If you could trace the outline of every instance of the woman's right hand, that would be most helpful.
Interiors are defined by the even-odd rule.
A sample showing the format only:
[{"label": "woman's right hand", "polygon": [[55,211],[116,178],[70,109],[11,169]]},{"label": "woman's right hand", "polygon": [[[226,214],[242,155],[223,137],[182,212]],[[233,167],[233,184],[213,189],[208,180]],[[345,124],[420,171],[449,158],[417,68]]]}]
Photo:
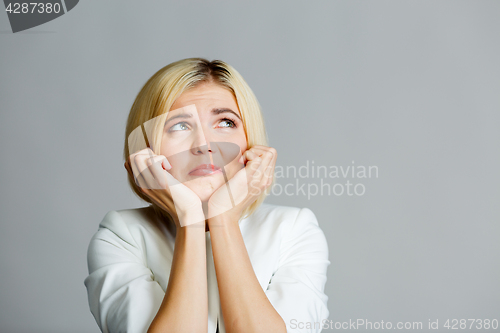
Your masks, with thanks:
[{"label": "woman's right hand", "polygon": [[166,157],[162,155],[156,155],[150,148],[146,148],[131,155],[124,165],[128,172],[142,192],[147,196],[158,206],[172,215],[177,227],[180,227],[201,222],[205,225],[205,219],[200,198],[193,191],[173,177],[168,171],[172,168]]}]

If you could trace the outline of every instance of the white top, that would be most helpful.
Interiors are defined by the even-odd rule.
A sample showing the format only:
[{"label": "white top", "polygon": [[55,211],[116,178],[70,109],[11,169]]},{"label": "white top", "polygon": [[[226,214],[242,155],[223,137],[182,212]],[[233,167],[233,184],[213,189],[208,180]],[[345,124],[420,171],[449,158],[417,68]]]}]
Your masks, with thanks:
[{"label": "white top", "polygon": [[[90,242],[88,250],[88,263],[89,275],[84,282],[87,289],[90,309],[102,332],[145,333],[162,303],[168,282],[174,251],[175,227],[171,230],[161,223],[150,206],[141,208],[111,211],[106,214]],[[321,323],[329,316],[324,288],[327,279],[328,255],[327,241],[312,211],[307,208],[298,208],[272,205],[263,203],[252,215],[238,222],[256,276],[271,303],[286,323],[288,332],[321,332]],[[210,232],[206,232],[208,299],[208,333],[215,333],[218,320],[220,333],[225,333],[210,240]]]}]

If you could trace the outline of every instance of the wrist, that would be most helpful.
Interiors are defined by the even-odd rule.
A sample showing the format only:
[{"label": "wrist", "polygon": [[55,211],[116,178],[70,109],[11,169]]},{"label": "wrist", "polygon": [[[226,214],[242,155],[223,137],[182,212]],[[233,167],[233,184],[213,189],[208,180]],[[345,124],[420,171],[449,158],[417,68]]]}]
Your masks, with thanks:
[{"label": "wrist", "polygon": [[215,216],[210,217],[207,221],[208,224],[210,228],[213,226],[225,225],[232,224],[238,224],[241,214],[235,211],[230,210]]},{"label": "wrist", "polygon": [[207,207],[207,219],[217,218],[230,219],[238,219],[241,215],[241,210],[239,206],[234,206],[230,204],[224,205],[218,205],[213,203],[209,201]]},{"label": "wrist", "polygon": [[178,210],[177,219],[177,226],[184,227],[193,225],[203,225],[204,227],[205,221],[205,215],[201,205],[197,205],[182,211]]},{"label": "wrist", "polygon": [[205,241],[206,239],[206,235],[204,226],[199,223],[195,223],[184,227],[177,226],[176,230],[175,239],[175,248],[181,250],[189,248],[189,249],[193,250],[197,249],[201,251],[205,249],[206,245]]}]

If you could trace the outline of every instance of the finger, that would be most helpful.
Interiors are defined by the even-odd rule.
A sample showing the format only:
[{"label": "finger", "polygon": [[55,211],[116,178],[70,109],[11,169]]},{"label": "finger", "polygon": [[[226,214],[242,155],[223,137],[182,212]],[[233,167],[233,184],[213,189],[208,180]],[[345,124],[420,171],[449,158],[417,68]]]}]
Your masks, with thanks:
[{"label": "finger", "polygon": [[164,158],[161,165],[166,170],[170,170],[172,167],[170,163],[167,158],[163,155],[157,155],[153,152],[151,148],[148,147],[138,152],[137,154],[142,155],[146,155],[150,157],[163,156]]},{"label": "finger", "polygon": [[275,149],[271,147],[257,145],[252,147],[252,148],[255,153],[260,155],[261,157],[267,154],[272,154],[272,158],[269,164],[268,165],[264,165],[261,167],[265,168],[263,180],[262,178],[262,184],[267,186],[271,185],[274,177],[274,173],[277,157],[277,153]]},{"label": "finger", "polygon": [[277,158],[277,153],[275,149],[273,148],[269,148],[269,151],[272,155],[272,159],[269,165],[267,166],[266,171],[266,175],[267,179],[272,181],[272,179],[274,175],[275,166]]},{"label": "finger", "polygon": [[157,155],[147,160],[147,164],[151,173],[155,180],[155,183],[159,185],[160,188],[165,189],[167,188],[168,184],[167,179],[165,174],[168,173],[163,167],[163,163],[165,159],[166,160],[165,156],[161,155]]},{"label": "finger", "polygon": [[276,160],[277,154],[276,148],[264,146],[259,146],[255,145],[257,146],[252,147],[252,151],[253,149],[259,156],[263,156],[261,155],[266,152],[270,152],[273,154],[274,160]]},{"label": "finger", "polygon": [[239,162],[243,164],[243,167],[245,167],[249,160],[250,160],[248,156],[248,150],[247,150],[245,151],[244,151],[239,160]]},{"label": "finger", "polygon": [[150,148],[145,148],[131,155],[130,156],[130,164],[135,175],[141,174],[147,166],[143,163],[138,163],[140,160],[145,159],[149,157],[154,156],[154,154]]},{"label": "finger", "polygon": [[249,179],[252,179],[253,176],[258,169],[263,159],[253,152],[249,150],[245,151],[245,155],[248,161],[246,164],[245,168],[246,168]]},{"label": "finger", "polygon": [[162,189],[161,185],[158,182],[155,178],[152,173],[152,169],[150,168],[154,163],[155,154],[138,154],[134,159],[135,164],[138,171],[140,171],[141,178],[138,177],[141,184],[144,189]]},{"label": "finger", "polygon": [[128,163],[129,171],[131,171],[131,174],[137,186],[138,186],[143,189],[144,183],[141,174],[135,162],[136,156],[138,154],[132,154],[129,158]]},{"label": "finger", "polygon": [[253,160],[258,157],[259,157],[259,154],[258,154],[254,151],[250,149],[248,150],[246,150],[243,155],[246,162],[252,161]]},{"label": "finger", "polygon": [[132,169],[130,161],[130,157],[124,164],[125,167],[129,176],[132,177],[132,178],[137,186],[141,187],[137,175],[135,175]]},{"label": "finger", "polygon": [[246,162],[247,162],[246,158],[244,156],[244,151],[242,154],[241,149],[238,154],[239,157],[238,162],[243,165],[244,168]]},{"label": "finger", "polygon": [[254,179],[254,175],[255,173],[258,169],[262,161],[262,158],[256,153],[250,149],[248,149],[243,153],[242,157],[244,161],[245,167],[244,167],[247,177],[247,181],[250,185],[250,182],[253,186],[255,182]]},{"label": "finger", "polygon": [[256,146],[252,146],[249,150],[253,151],[255,153],[259,156],[261,156],[267,151],[274,148],[272,148],[268,147],[259,145],[254,145]]},{"label": "finger", "polygon": [[272,164],[270,174],[268,181],[268,183],[269,187],[272,183],[274,179],[275,173],[276,164],[277,158],[277,154],[275,154]]},{"label": "finger", "polygon": [[263,146],[255,146],[249,149],[249,151],[262,158],[263,160],[265,156],[270,150],[274,150],[275,149],[271,148]]},{"label": "finger", "polygon": [[263,158],[267,154],[271,154],[273,163],[276,161],[276,156],[277,154],[275,148],[257,145],[249,149],[259,156]]},{"label": "finger", "polygon": [[261,186],[263,186],[267,184],[268,179],[270,171],[270,165],[274,156],[272,152],[268,151],[266,151],[261,156],[262,160],[257,171],[255,172],[254,177],[256,178],[255,180],[259,182]]},{"label": "finger", "polygon": [[247,150],[242,154],[243,162],[243,163],[246,167],[246,165],[251,159],[251,157],[249,157],[250,152],[251,151]]},{"label": "finger", "polygon": [[172,167],[170,163],[166,157],[165,157],[163,161],[162,160],[162,165],[165,170],[170,170]]}]

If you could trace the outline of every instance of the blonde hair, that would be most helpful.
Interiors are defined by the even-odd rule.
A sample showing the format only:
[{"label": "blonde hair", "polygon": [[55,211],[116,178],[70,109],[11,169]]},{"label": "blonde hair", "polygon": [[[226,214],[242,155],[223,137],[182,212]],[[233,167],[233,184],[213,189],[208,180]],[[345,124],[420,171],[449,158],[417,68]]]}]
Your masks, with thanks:
[{"label": "blonde hair", "polygon": [[[159,155],[163,130],[163,125],[168,112],[175,101],[184,91],[191,89],[202,83],[215,83],[231,91],[235,97],[240,111],[247,142],[248,148],[257,145],[267,146],[267,136],[260,106],[253,92],[240,74],[230,65],[220,60],[209,61],[202,58],[188,58],[171,63],[158,71],[147,81],[138,94],[131,108],[126,125],[124,152],[123,156],[126,161],[131,154],[148,147],[143,136],[143,130],[149,140],[149,146],[155,154]],[[175,214],[175,212],[167,212],[149,199],[139,188],[129,173],[128,181],[134,193],[147,202],[151,203],[155,211],[160,218],[171,220],[170,214]],[[262,203],[274,183],[274,177],[273,184],[266,190],[243,212],[242,217],[244,218],[252,214]]]}]

